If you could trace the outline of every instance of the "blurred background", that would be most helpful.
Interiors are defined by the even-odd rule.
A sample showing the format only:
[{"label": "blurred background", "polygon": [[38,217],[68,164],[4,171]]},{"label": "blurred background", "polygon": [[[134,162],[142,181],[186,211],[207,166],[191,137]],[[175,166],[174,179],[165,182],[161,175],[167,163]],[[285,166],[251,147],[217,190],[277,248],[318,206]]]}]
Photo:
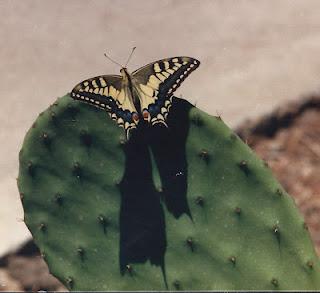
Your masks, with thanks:
[{"label": "blurred background", "polygon": [[25,134],[39,113],[45,109],[59,97],[70,91],[79,81],[101,74],[119,74],[119,67],[109,62],[102,54],[106,52],[120,63],[125,61],[133,46],[138,47],[128,67],[132,71],[148,63],[162,58],[183,55],[194,57],[200,60],[202,64],[181,86],[176,95],[184,98],[213,115],[220,115],[227,124],[238,132],[241,136],[270,166],[287,191],[293,196],[308,225],[318,253],[320,253],[320,178],[320,102],[319,98],[320,80],[320,0],[262,0],[258,1],[242,0],[199,1],[193,0],[158,1],[154,0],[85,1],[1,0],[0,5],[0,100],[0,141],[0,290],[32,290],[44,289],[57,290],[63,288],[53,277],[49,277],[46,266],[38,256],[37,250],[29,240],[31,236],[23,222],[23,212],[16,184],[18,169],[18,155]]}]

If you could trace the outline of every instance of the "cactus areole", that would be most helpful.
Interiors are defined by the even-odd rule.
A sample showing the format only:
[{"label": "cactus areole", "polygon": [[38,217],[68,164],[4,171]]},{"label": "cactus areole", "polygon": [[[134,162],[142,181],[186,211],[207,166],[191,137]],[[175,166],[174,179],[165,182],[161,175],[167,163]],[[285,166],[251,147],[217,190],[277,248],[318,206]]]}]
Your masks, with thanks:
[{"label": "cactus areole", "polygon": [[124,132],[105,112],[76,100],[67,95],[58,100],[38,117],[26,135],[20,154],[20,164],[18,185],[24,210],[24,219],[50,270],[69,290],[315,290],[320,289],[320,266],[308,232],[291,198],[274,178],[267,166],[224,123],[220,118],[208,115],[182,99],[174,98],[166,122],[168,127],[143,123],[137,127],[128,141]]}]

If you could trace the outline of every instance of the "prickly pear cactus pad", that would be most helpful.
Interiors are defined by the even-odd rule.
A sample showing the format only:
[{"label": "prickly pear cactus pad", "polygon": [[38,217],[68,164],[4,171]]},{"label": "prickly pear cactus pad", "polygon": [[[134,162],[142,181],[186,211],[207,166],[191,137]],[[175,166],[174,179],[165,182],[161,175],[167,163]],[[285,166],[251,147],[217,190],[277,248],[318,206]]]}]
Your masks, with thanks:
[{"label": "prickly pear cactus pad", "polygon": [[217,117],[210,116],[181,99],[174,98],[168,119],[168,128],[140,125],[127,142],[123,131],[104,112],[93,107],[73,100],[68,95],[61,98],[45,112],[41,113],[27,134],[20,153],[20,166],[18,184],[25,213],[24,219],[52,273],[71,290],[290,290],[311,290],[320,289],[320,268],[307,229],[291,198],[273,177],[267,166]]}]

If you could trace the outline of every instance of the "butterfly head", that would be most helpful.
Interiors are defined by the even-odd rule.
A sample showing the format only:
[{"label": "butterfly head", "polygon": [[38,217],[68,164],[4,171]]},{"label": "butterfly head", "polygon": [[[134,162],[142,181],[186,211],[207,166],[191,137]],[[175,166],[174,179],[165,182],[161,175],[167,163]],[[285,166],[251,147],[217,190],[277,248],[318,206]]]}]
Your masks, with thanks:
[{"label": "butterfly head", "polygon": [[128,71],[126,67],[122,67],[120,70],[120,72],[122,76],[126,73],[128,73]]},{"label": "butterfly head", "polygon": [[127,69],[126,67],[122,67],[120,70],[121,76],[122,76],[124,80],[129,80],[130,78],[130,74]]}]

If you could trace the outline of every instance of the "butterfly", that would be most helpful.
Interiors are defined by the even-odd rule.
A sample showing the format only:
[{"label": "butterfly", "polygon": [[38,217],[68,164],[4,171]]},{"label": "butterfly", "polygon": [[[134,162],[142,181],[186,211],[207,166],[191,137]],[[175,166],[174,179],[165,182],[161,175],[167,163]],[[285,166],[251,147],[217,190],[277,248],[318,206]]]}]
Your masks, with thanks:
[{"label": "butterfly", "polygon": [[131,73],[130,74],[126,67],[121,65],[120,75],[102,75],[85,80],[74,87],[71,93],[72,98],[91,104],[108,112],[112,119],[116,121],[118,125],[124,128],[127,139],[132,130],[138,127],[139,121],[146,121],[152,125],[161,124],[167,127],[166,119],[172,103],[173,92],[178,88],[188,75],[200,65],[199,61],[190,57],[173,57],[156,61],[142,67]]}]

